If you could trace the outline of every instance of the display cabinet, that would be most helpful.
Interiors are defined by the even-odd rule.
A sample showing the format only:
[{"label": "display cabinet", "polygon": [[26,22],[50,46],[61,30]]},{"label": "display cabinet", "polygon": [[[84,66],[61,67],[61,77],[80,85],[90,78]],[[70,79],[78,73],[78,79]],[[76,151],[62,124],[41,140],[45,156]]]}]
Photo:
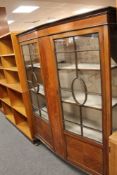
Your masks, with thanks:
[{"label": "display cabinet", "polygon": [[[110,7],[65,19],[49,24],[42,25],[35,28],[36,35],[38,36],[39,40],[38,46],[39,46],[43,77],[40,81],[44,78],[44,86],[46,90],[47,104],[49,111],[49,120],[52,133],[54,152],[69,163],[86,171],[87,173],[95,175],[109,175],[109,136],[117,130],[117,124],[116,120],[117,112],[117,89],[116,77],[117,61],[116,42],[117,38],[116,29],[116,12],[115,8]],[[22,47],[23,38],[31,37],[32,30],[20,34],[18,37]],[[34,71],[31,65],[31,67],[29,79]],[[38,82],[35,73],[32,77]],[[37,128],[37,123],[35,123],[33,128]],[[35,99],[38,98],[38,94],[36,94]],[[37,84],[35,89],[36,90],[38,89]],[[38,76],[40,75],[38,70]]]},{"label": "display cabinet", "polygon": [[[40,57],[39,50],[39,43],[38,39],[31,39],[30,41],[25,41],[21,43],[21,47],[22,55],[24,59],[24,63],[27,77],[27,82],[29,90],[32,105],[32,109],[34,117],[34,123],[36,126],[34,130],[35,134],[35,137],[43,139],[42,140],[42,141],[47,143],[49,147],[53,148],[52,147],[52,139],[50,125],[48,114],[47,101],[46,94],[44,86],[43,75],[42,70]],[[28,40],[28,38],[26,39]]]}]

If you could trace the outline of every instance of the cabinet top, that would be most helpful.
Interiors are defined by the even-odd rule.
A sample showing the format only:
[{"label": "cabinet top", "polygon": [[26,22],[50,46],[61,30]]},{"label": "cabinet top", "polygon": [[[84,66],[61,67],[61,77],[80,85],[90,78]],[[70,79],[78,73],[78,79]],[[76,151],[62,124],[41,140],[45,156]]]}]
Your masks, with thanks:
[{"label": "cabinet top", "polygon": [[18,36],[23,35],[21,34],[31,33],[38,30],[42,30],[47,28],[52,27],[63,24],[67,23],[81,20],[97,16],[106,15],[107,15],[107,22],[108,20],[107,24],[111,24],[116,23],[116,8],[114,7],[107,7],[99,9],[98,9],[90,12],[81,14],[79,15],[72,16],[58,20],[54,22],[50,23],[43,24],[38,26],[25,31],[18,34]]}]

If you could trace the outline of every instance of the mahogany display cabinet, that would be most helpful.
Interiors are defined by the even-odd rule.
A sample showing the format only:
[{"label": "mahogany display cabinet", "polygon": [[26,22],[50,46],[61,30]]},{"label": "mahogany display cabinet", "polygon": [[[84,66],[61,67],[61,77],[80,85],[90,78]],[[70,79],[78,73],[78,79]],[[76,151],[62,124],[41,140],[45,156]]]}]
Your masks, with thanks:
[{"label": "mahogany display cabinet", "polygon": [[109,137],[113,132],[117,130],[117,81],[116,77],[117,73],[117,60],[116,43],[117,37],[116,33],[117,29],[115,24],[116,20],[116,8],[108,7],[101,9],[95,11],[61,20],[56,22],[39,26],[34,29],[22,33],[18,36],[24,58],[27,77],[27,81],[32,101],[32,106],[34,117],[34,123],[35,137],[36,137],[47,143],[54,152],[62,158],[73,165],[82,169],[90,174],[97,175],[109,175]]}]

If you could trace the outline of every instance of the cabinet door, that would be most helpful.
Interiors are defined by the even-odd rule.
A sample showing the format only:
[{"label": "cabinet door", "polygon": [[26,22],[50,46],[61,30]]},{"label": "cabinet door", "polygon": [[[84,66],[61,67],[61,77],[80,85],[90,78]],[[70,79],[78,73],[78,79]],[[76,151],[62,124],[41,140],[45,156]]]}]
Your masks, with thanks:
[{"label": "cabinet door", "polygon": [[69,133],[75,135],[85,138],[89,139],[95,142],[102,143],[103,139],[102,129],[102,97],[101,82],[100,49],[99,32],[95,31],[93,32],[89,30],[89,32],[85,31],[80,32],[76,32],[67,34],[58,35],[54,37],[55,56],[56,58],[58,77],[59,81],[59,85],[61,100],[61,106],[63,114],[64,130]]},{"label": "cabinet door", "polygon": [[40,61],[40,57],[38,47],[38,41],[36,40],[32,40],[32,41],[25,43],[22,44],[22,50],[24,58],[26,72],[27,76],[27,80],[30,92],[32,103],[33,112],[36,117],[40,117],[45,120],[48,121],[48,113],[46,105],[45,93],[44,88],[42,74],[41,66]]}]

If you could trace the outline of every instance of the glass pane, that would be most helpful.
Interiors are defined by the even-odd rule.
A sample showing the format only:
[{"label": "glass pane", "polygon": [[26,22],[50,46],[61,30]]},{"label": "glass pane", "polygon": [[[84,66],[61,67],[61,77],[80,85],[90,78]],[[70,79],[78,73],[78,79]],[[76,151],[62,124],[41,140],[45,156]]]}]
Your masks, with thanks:
[{"label": "glass pane", "polygon": [[76,46],[76,50],[79,51],[93,51],[98,50],[99,52],[99,45],[98,34],[87,34],[89,35],[76,36],[75,38]]},{"label": "glass pane", "polygon": [[33,70],[37,80],[37,84],[43,84],[42,78],[41,69],[40,69],[36,67],[33,69]]},{"label": "glass pane", "polygon": [[34,91],[30,91],[32,101],[32,105],[36,108],[38,108],[39,107],[37,95]]},{"label": "glass pane", "polygon": [[102,115],[100,110],[96,110],[91,108],[84,108],[83,106],[82,111],[83,121],[83,125],[90,128],[96,129],[100,131],[102,131],[102,120],[101,115]]},{"label": "glass pane", "polygon": [[80,70],[79,75],[80,78],[84,81],[87,88],[88,93],[101,94],[101,78],[100,71],[91,70],[85,71],[87,70]]},{"label": "glass pane", "polygon": [[29,81],[32,81],[32,75],[33,77],[32,72],[32,67],[29,67],[27,68],[26,69],[27,80]]},{"label": "glass pane", "polygon": [[94,130],[84,127],[83,128],[83,132],[85,137],[92,139],[98,142],[102,142],[102,132],[101,132]]},{"label": "glass pane", "polygon": [[23,55],[25,63],[25,66],[31,65],[30,56],[29,46],[27,45],[23,45],[22,48]]},{"label": "glass pane", "polygon": [[34,88],[32,81],[28,81],[28,84],[29,90],[33,90],[33,86]]},{"label": "glass pane", "polygon": [[57,52],[71,52],[75,50],[74,46],[73,37],[68,37],[70,38],[66,38],[55,40],[56,53]]},{"label": "glass pane", "polygon": [[39,106],[41,114],[40,116],[45,119],[48,120],[48,115],[46,103],[45,97],[39,94],[37,94],[39,103]]},{"label": "glass pane", "polygon": [[67,69],[65,70],[70,69],[75,69],[75,54],[73,53],[57,53],[57,59],[58,65],[58,69]]},{"label": "glass pane", "polygon": [[80,124],[80,113],[79,109],[80,111],[79,106],[66,103],[62,103],[63,107],[64,115],[64,120],[73,122],[79,124]]},{"label": "glass pane", "polygon": [[22,46],[23,53],[24,57],[26,72],[28,85],[30,90],[31,99],[32,103],[33,112],[35,116],[44,118],[44,119],[48,120],[48,114],[46,105],[45,94],[44,90],[42,77],[40,64],[39,59],[40,57],[38,49],[38,42],[34,42],[36,43],[33,43]]},{"label": "glass pane", "polygon": [[85,51],[85,50],[81,52],[80,51],[78,52],[77,50],[77,57],[79,65],[80,64],[84,64],[82,63],[87,64],[92,64],[90,65],[95,64],[100,64],[100,54],[99,50],[95,51]]},{"label": "glass pane", "polygon": [[37,95],[34,91],[30,91],[31,98],[32,102],[33,111],[34,115],[39,116],[40,116],[39,108],[39,104],[38,100]]},{"label": "glass pane", "polygon": [[33,64],[38,63],[39,63],[39,51],[38,53],[37,43],[33,43],[29,45],[30,49],[30,53]]},{"label": "glass pane", "polygon": [[65,71],[67,70],[61,70],[58,72],[59,74],[60,87],[66,89],[71,89],[72,82],[76,76],[76,72],[73,70]]},{"label": "glass pane", "polygon": [[70,37],[66,38],[58,39],[55,40],[55,47],[57,63],[58,74],[60,86],[61,99],[61,103],[63,112],[64,123],[65,129],[69,131],[83,136],[94,140],[102,143],[102,110],[101,112],[102,107],[101,86],[100,63],[100,59],[99,38],[98,33],[93,33],[95,34],[90,34],[86,35]]},{"label": "glass pane", "polygon": [[102,117],[102,112],[99,110],[97,110],[89,108],[84,108],[83,106],[82,110],[83,126],[83,136],[84,136],[97,141],[100,142],[102,142],[102,119],[101,115]]}]

